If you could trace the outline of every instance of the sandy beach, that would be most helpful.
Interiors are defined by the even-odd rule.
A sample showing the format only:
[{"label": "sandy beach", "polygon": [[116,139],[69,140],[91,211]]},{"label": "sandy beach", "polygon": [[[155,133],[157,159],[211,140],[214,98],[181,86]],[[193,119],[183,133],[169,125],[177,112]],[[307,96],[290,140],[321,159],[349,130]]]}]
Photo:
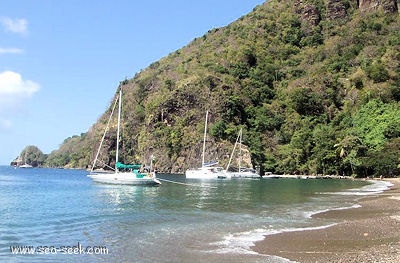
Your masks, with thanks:
[{"label": "sandy beach", "polygon": [[352,209],[329,211],[312,216],[316,218],[330,219],[338,224],[324,229],[283,233],[267,236],[263,241],[257,242],[253,250],[261,254],[274,255],[298,262],[400,262],[400,179],[386,179],[394,184],[391,189],[379,194],[362,198],[359,203],[361,207]]}]

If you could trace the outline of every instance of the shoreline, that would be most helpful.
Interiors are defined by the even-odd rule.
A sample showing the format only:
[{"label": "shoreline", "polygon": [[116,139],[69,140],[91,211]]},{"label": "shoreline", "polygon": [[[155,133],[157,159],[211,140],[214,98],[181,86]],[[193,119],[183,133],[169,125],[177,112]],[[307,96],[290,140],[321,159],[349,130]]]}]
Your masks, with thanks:
[{"label": "shoreline", "polygon": [[337,224],[326,228],[310,230],[305,230],[279,233],[265,236],[264,240],[256,242],[252,249],[259,254],[278,256],[284,258],[297,262],[400,262],[400,221],[400,179],[384,179],[393,184],[390,189],[383,192],[369,196],[362,197],[358,202],[360,207],[341,210],[332,210],[316,214],[311,217],[329,220]]}]

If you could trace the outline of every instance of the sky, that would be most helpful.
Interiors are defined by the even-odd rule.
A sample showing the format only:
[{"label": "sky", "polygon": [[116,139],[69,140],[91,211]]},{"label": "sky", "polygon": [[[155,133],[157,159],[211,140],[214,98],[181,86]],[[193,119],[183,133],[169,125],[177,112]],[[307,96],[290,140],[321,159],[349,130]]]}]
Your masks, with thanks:
[{"label": "sky", "polygon": [[266,0],[204,0],[200,1],[180,0],[161,1],[103,0],[92,1],[72,0],[61,1],[55,0],[6,0],[1,3],[0,16],[0,165],[8,165],[27,145],[34,145],[47,154],[58,148],[66,138],[86,132],[108,107],[120,82],[133,76],[153,63],[190,43],[194,38],[203,36],[208,30],[225,26],[252,11],[254,7],[261,4]]}]

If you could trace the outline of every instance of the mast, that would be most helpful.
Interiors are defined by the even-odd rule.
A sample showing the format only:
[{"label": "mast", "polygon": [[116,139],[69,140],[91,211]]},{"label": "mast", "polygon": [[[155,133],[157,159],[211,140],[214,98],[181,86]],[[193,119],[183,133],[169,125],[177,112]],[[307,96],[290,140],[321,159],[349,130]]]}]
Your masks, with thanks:
[{"label": "mast", "polygon": [[116,98],[110,115],[107,123],[106,128],[104,131],[103,135],[98,148],[94,161],[92,165],[91,171],[92,173],[94,169],[98,158],[100,153],[101,148],[104,141],[106,135],[109,129],[111,120],[117,104],[118,100],[118,98]]},{"label": "mast", "polygon": [[205,127],[204,132],[203,144],[202,159],[202,167],[204,167],[205,161],[205,153],[206,139],[207,129],[208,115],[208,111],[206,111]]},{"label": "mast", "polygon": [[122,98],[122,90],[121,88],[119,95],[119,102],[118,115],[117,132],[117,140],[116,151],[116,155],[115,172],[119,171],[118,170],[117,165],[119,158],[119,150],[120,132],[120,120],[121,116]]},{"label": "mast", "polygon": [[241,127],[239,134],[239,139],[240,137],[239,144],[240,144],[239,147],[239,172],[241,172],[241,168],[242,154],[242,129]]},{"label": "mast", "polygon": [[[240,144],[241,142],[241,133],[242,129],[241,129],[235,142],[234,147],[230,156],[230,157],[226,170],[227,173],[230,166],[235,150],[238,143],[240,137]],[[240,160],[239,162],[239,172],[240,170]]]}]

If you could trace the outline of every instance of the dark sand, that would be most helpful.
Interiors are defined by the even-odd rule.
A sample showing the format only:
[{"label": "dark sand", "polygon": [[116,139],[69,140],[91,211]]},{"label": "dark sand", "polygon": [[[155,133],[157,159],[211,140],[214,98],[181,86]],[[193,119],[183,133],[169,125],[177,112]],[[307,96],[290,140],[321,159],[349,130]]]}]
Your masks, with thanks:
[{"label": "dark sand", "polygon": [[257,242],[253,250],[261,254],[274,255],[289,259],[298,262],[392,262],[400,262],[400,179],[391,179],[390,181],[395,185],[391,189],[377,195],[364,198],[358,203],[363,207],[351,209],[331,211],[315,215],[314,218],[323,218],[330,219],[338,223],[338,224],[328,228],[316,230],[289,232],[267,236],[263,241]]}]

